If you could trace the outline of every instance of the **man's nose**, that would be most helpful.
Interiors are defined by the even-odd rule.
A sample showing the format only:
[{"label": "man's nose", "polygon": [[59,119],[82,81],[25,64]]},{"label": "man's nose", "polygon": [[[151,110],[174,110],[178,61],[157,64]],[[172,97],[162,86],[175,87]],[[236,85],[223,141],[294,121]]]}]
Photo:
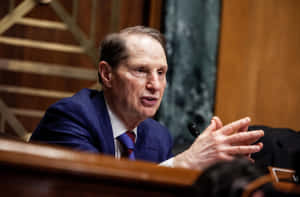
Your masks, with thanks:
[{"label": "man's nose", "polygon": [[149,75],[146,86],[147,89],[153,92],[154,91],[155,91],[159,90],[160,86],[160,82],[159,77],[157,73],[151,73],[151,75]]}]

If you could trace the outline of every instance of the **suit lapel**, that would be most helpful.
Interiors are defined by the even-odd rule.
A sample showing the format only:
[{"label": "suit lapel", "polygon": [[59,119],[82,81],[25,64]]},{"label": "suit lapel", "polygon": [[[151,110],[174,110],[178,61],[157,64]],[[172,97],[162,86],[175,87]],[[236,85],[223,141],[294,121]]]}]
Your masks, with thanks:
[{"label": "suit lapel", "polygon": [[99,135],[101,139],[100,140],[102,144],[102,152],[105,153],[113,155],[115,155],[115,151],[113,133],[112,128],[110,120],[107,109],[105,103],[104,99],[103,92],[97,92],[97,96],[93,97],[95,98],[93,99],[95,104],[97,115],[99,122],[100,131]]},{"label": "suit lapel", "polygon": [[147,126],[145,126],[145,122],[142,122],[138,127],[137,133],[138,131],[137,137],[138,137],[136,142],[135,149],[135,155],[137,159],[145,160],[150,161],[158,162],[159,158],[159,153],[157,141],[155,140],[154,139],[149,132],[147,128]]}]

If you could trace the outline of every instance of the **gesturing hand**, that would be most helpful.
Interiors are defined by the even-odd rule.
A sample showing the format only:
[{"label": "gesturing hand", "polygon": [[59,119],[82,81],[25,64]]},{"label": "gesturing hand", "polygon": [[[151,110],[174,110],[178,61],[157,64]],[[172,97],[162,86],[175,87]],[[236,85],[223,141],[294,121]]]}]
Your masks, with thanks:
[{"label": "gesturing hand", "polygon": [[233,160],[235,155],[248,155],[260,151],[263,147],[262,143],[252,144],[264,135],[264,131],[260,130],[245,132],[250,124],[250,118],[244,118],[223,126],[221,120],[216,117],[212,119],[211,123],[205,130],[202,134],[198,136],[192,145],[185,151],[174,158],[174,163],[173,163],[175,167],[182,167],[194,169],[203,169],[212,164],[218,161],[223,160]]}]

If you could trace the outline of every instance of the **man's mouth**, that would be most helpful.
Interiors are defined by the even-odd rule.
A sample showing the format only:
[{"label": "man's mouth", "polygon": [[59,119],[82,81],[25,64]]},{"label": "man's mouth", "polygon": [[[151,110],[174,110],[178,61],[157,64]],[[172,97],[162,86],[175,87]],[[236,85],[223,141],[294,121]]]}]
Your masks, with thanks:
[{"label": "man's mouth", "polygon": [[141,101],[144,106],[148,107],[152,107],[156,105],[159,99],[157,97],[145,96],[141,98]]}]

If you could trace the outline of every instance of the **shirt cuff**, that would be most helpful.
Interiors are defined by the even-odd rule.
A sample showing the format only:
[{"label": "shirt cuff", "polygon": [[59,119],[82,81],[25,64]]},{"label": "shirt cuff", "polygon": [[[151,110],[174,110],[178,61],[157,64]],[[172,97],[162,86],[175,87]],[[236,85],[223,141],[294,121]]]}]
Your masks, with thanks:
[{"label": "shirt cuff", "polygon": [[159,166],[170,167],[174,167],[173,163],[174,159],[174,157],[173,157],[169,159],[160,163]]}]

